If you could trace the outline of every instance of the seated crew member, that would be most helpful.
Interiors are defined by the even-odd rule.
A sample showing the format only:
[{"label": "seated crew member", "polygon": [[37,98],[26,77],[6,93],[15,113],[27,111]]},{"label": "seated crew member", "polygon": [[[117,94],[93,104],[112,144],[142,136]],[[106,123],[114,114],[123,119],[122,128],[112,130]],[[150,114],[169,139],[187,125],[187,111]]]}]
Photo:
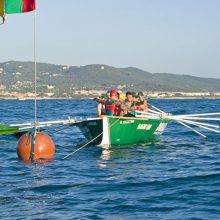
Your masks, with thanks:
[{"label": "seated crew member", "polygon": [[126,99],[125,94],[121,93],[119,99],[122,104],[123,101],[124,103],[125,97]]},{"label": "seated crew member", "polygon": [[[105,115],[105,105],[101,103],[98,103],[97,110],[97,112],[98,116]],[[104,101],[107,100],[107,95],[103,94],[99,97],[99,99]]]},{"label": "seated crew member", "polygon": [[138,103],[140,107],[140,110],[146,112],[148,111],[148,104],[146,99],[144,99],[144,95],[143,92],[138,92]]},{"label": "seated crew member", "polygon": [[133,96],[131,92],[127,91],[129,92],[126,92],[126,98],[121,106],[120,116],[130,116],[130,117],[134,116],[134,113],[133,113],[136,109],[135,110],[135,105],[133,100]]},{"label": "seated crew member", "polygon": [[132,99],[134,103],[135,106],[138,101],[139,103],[139,96],[135,94],[131,95],[133,96],[133,99]]}]

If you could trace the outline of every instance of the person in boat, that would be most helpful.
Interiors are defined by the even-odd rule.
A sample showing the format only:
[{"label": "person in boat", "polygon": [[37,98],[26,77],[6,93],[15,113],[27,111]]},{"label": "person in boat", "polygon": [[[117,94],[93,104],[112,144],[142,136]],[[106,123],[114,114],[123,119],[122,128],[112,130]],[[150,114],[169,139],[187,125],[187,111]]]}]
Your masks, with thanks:
[{"label": "person in boat", "polygon": [[126,98],[121,106],[120,116],[133,117],[134,115],[134,111],[136,110],[134,100],[133,102],[134,96],[133,98],[132,92],[128,92],[130,91],[126,92]]},{"label": "person in boat", "polygon": [[121,103],[123,103],[126,97],[125,98],[125,94],[121,93],[119,99]]},{"label": "person in boat", "polygon": [[[106,111],[105,113],[105,104],[101,103],[98,103],[97,110],[97,112],[98,116],[105,115]],[[100,101],[105,101],[109,99],[110,99],[110,94],[111,90],[109,90],[105,93],[107,94],[103,94],[99,97]]]},{"label": "person in boat", "polygon": [[[101,103],[98,103],[97,110],[97,112],[98,116],[105,115],[106,111],[105,113],[105,105]],[[103,94],[99,97],[99,99],[104,101],[107,100],[107,95]]]},{"label": "person in boat", "polygon": [[99,103],[103,104],[105,107],[105,115],[112,116],[117,116],[119,111],[121,108],[121,104],[119,100],[118,99],[118,95],[116,90],[111,90],[110,94],[110,98],[105,100],[102,100],[98,98],[93,99]]},{"label": "person in boat", "polygon": [[137,94],[133,91],[134,92],[131,92],[133,99],[134,102],[136,99]]},{"label": "person in boat", "polygon": [[144,99],[144,95],[143,92],[138,92],[138,100],[137,105],[141,106],[140,107],[140,110],[146,112],[148,111],[148,104],[146,99]]}]

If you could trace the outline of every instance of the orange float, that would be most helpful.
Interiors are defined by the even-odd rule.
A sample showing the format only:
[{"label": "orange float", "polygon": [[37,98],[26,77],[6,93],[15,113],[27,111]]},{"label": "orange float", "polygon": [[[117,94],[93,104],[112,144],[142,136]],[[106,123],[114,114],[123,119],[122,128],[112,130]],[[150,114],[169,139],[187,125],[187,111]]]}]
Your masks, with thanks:
[{"label": "orange float", "polygon": [[55,154],[55,146],[53,141],[50,137],[50,136],[46,134],[41,132],[37,132],[35,138],[35,143],[34,145],[32,141],[33,135],[29,133],[27,133],[21,136],[17,144],[17,154],[19,158],[20,159],[24,161],[30,162],[31,161],[48,161],[53,159]]}]

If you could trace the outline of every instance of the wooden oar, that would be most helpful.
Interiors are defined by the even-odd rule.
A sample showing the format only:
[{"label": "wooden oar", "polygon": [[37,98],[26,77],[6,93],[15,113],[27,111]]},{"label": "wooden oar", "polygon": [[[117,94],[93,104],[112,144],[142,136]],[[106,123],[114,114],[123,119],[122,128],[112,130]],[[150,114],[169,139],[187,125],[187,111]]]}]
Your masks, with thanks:
[{"label": "wooden oar", "polygon": [[193,125],[198,127],[203,128],[207,130],[214,131],[212,132],[220,133],[220,131],[218,130],[216,130],[212,128],[207,127],[203,125],[200,125],[191,121],[182,119],[179,119],[175,121],[179,121]]},{"label": "wooden oar", "polygon": [[[197,122],[198,121],[189,120],[192,118],[195,120],[216,120],[220,120],[219,118],[208,118],[190,117],[182,117],[185,115],[177,116],[179,115],[174,116],[163,112],[164,113],[160,113],[153,115],[152,115],[147,112],[138,111],[136,112],[142,114],[137,117],[153,118],[157,119],[161,118],[164,119],[173,120],[184,126],[188,128],[194,132],[205,138],[207,138],[208,137],[190,126],[188,124],[202,128],[208,130],[218,133],[220,133],[220,131],[213,128],[219,128],[219,127],[220,126],[207,123]],[[207,114],[210,114],[209,113],[204,113]],[[216,113],[215,112],[214,115],[216,115]],[[211,114],[214,114],[213,113],[210,113]],[[212,128],[210,127],[214,127]]]},{"label": "wooden oar", "polygon": [[179,115],[177,116],[181,117],[184,116],[182,117],[186,117],[190,116],[188,117],[195,116],[205,116],[216,115],[220,115],[220,112],[216,112],[212,113],[208,113],[194,114],[189,114],[183,115]]},{"label": "wooden oar", "polygon": [[207,123],[194,121],[193,119],[193,121],[188,119],[180,119],[182,120],[190,122],[196,124],[205,126],[210,127],[216,128],[220,128],[220,126]]},{"label": "wooden oar", "polygon": [[178,118],[182,119],[197,120],[201,120],[216,121],[220,121],[220,118],[204,118],[196,117],[192,117],[188,116],[190,117],[186,116],[188,117],[181,116],[175,115],[177,116],[172,116],[172,118],[178,119]]},{"label": "wooden oar", "polygon": [[195,129],[191,127],[183,122],[176,120],[175,121],[177,122],[191,130],[196,133],[205,138],[209,138],[208,137]]},{"label": "wooden oar", "polygon": [[165,112],[151,104],[148,103],[148,106],[156,110],[161,113],[165,113]]}]

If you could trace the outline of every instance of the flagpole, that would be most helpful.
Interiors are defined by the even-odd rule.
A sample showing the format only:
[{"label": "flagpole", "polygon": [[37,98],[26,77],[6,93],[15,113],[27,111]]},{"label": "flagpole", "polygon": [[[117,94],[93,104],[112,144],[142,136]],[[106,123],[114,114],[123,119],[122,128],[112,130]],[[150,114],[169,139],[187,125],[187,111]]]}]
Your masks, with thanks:
[{"label": "flagpole", "polygon": [[37,70],[36,55],[36,8],[34,11],[34,92],[35,96],[34,105],[34,117],[35,127],[36,129],[37,117]]}]

